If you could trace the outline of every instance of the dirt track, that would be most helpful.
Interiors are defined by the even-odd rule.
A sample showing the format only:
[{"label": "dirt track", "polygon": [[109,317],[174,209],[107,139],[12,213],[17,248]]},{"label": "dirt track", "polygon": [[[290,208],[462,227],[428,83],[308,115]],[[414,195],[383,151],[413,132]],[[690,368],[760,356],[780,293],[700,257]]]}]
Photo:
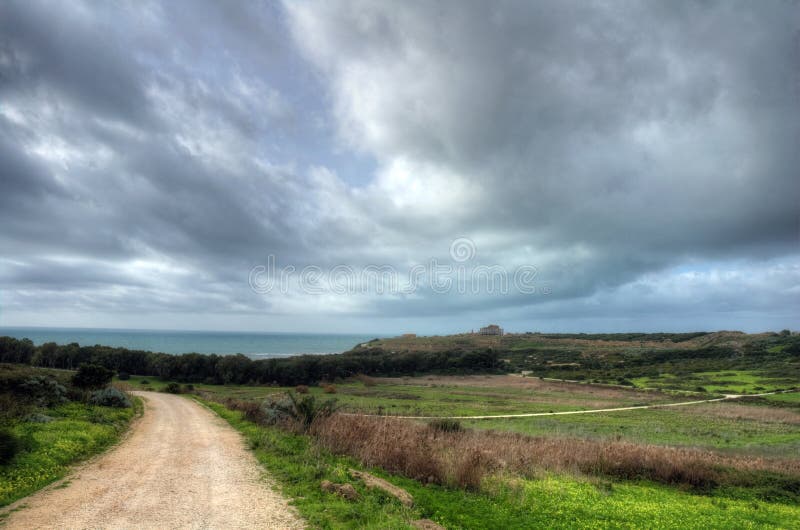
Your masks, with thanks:
[{"label": "dirt track", "polygon": [[108,453],[77,469],[66,487],[47,489],[17,503],[24,508],[11,514],[4,528],[93,528],[303,528],[303,523],[280,495],[271,489],[254,457],[246,450],[239,434],[214,414],[191,400],[172,395],[142,391],[141,395],[146,401],[145,414],[134,427],[129,437]]}]

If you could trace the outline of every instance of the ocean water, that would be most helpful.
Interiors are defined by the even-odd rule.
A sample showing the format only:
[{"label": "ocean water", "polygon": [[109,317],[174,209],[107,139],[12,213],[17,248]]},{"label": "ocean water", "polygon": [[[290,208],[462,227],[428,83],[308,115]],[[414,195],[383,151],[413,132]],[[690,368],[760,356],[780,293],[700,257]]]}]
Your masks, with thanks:
[{"label": "ocean water", "polygon": [[302,354],[337,353],[349,350],[357,344],[373,339],[375,335],[296,333],[269,332],[259,333],[237,332],[132,330],[69,328],[22,328],[0,327],[0,336],[11,336],[19,339],[29,338],[37,345],[47,342],[62,344],[76,342],[82,345],[102,345],[175,354],[194,352],[208,354],[228,354],[241,353],[254,358],[279,357]]}]

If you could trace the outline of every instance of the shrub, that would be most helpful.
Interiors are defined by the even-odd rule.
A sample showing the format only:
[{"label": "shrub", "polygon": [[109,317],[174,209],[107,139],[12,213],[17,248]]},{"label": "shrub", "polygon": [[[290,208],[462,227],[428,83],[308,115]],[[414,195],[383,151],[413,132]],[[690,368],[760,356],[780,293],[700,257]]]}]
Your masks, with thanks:
[{"label": "shrub", "polygon": [[83,389],[99,389],[109,384],[113,376],[113,372],[102,366],[91,364],[82,364],[72,379],[72,384],[77,387]]},{"label": "shrub", "polygon": [[28,415],[33,411],[34,407],[31,403],[24,402],[11,393],[0,393],[0,422],[21,418],[22,418]]},{"label": "shrub", "polygon": [[107,388],[93,392],[89,400],[90,404],[110,407],[123,408],[130,408],[132,405],[127,395],[115,388]]},{"label": "shrub", "polygon": [[229,398],[223,403],[228,409],[242,412],[245,419],[254,423],[261,424],[265,424],[269,423],[266,418],[265,412],[262,406],[258,402]]},{"label": "shrub", "polygon": [[22,444],[16,435],[6,428],[0,428],[0,466],[10,462],[22,448]]},{"label": "shrub", "polygon": [[129,373],[124,371],[120,371],[118,374],[118,379],[122,381],[130,380],[130,375]]},{"label": "shrub", "polygon": [[67,389],[53,378],[39,375],[30,377],[17,387],[17,393],[29,398],[35,405],[43,407],[49,407],[58,405],[67,402]]},{"label": "shrub", "polygon": [[141,385],[147,385],[149,384],[149,380],[145,379],[142,379],[140,382]]},{"label": "shrub", "polygon": [[274,424],[284,421],[292,424],[291,426],[302,432],[306,432],[315,420],[326,418],[335,412],[336,408],[335,400],[318,401],[314,395],[305,395],[300,398],[293,392],[288,392],[277,400],[265,401],[262,407],[266,424]]},{"label": "shrub", "polygon": [[181,386],[177,383],[173,382],[169,382],[166,386],[165,385],[164,392],[174,394],[180,394],[181,392]]},{"label": "shrub", "polygon": [[185,384],[187,385],[183,385],[182,390],[183,393],[193,393],[195,390],[195,388],[193,384]]},{"label": "shrub", "polygon": [[309,392],[309,387],[305,385],[297,385],[295,388],[295,392],[299,394],[308,394]]},{"label": "shrub", "polygon": [[335,394],[337,391],[335,385],[331,384],[327,384],[323,385],[323,392],[329,394]]},{"label": "shrub", "polygon": [[429,425],[430,428],[435,431],[446,432],[459,432],[465,430],[461,424],[458,420],[450,419],[439,419],[430,422]]}]

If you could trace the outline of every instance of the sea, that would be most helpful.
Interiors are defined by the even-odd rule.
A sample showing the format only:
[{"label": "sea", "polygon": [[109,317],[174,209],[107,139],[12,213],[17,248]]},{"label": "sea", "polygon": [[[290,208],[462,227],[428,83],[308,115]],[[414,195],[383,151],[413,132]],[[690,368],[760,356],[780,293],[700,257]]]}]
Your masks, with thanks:
[{"label": "sea", "polygon": [[23,327],[0,327],[0,336],[9,336],[20,339],[28,338],[38,345],[48,342],[60,344],[77,343],[83,346],[101,345],[174,354],[188,353],[219,354],[230,354],[241,353],[253,358],[283,357],[304,354],[315,354],[338,353],[349,350],[359,344],[381,336],[377,335],[276,332],[240,332],[184,331],[110,329]]}]

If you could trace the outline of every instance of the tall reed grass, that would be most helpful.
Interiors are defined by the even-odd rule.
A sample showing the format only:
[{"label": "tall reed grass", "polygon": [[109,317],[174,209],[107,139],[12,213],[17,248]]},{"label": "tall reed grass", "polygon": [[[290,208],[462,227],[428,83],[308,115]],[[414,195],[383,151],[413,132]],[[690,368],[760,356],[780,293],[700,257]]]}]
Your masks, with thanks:
[{"label": "tall reed grass", "polygon": [[375,466],[422,481],[478,490],[484,478],[493,473],[505,472],[527,477],[534,477],[545,472],[563,472],[629,479],[640,479],[701,489],[724,485],[745,485],[761,472],[777,474],[789,481],[792,488],[800,487],[800,461],[767,459],[762,457],[726,455],[707,450],[658,446],[615,440],[591,440],[555,437],[533,437],[515,433],[465,430],[447,430],[436,426],[388,417],[384,418],[337,414],[315,423],[311,431],[322,446],[335,453],[352,456],[369,466]]}]

